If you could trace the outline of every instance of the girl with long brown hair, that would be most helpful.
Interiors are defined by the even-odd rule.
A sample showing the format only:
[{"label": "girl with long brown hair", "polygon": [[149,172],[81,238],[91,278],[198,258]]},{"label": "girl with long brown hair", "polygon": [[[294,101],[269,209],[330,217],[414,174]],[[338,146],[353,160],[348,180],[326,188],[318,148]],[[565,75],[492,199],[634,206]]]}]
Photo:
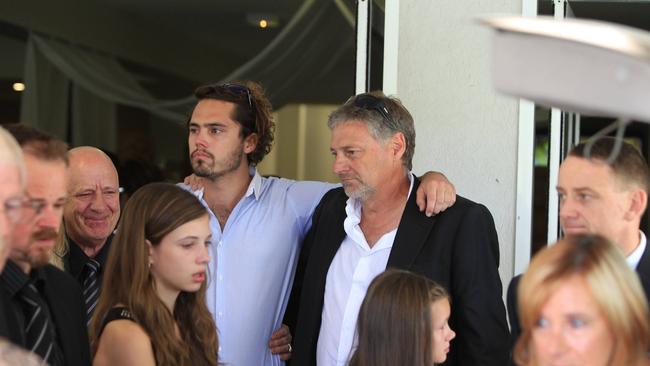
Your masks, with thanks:
[{"label": "girl with long brown hair", "polygon": [[165,183],[153,183],[140,188],[128,201],[113,241],[107,264],[102,290],[91,324],[90,334],[92,347],[95,354],[93,365],[177,365],[182,366],[217,365],[218,342],[215,324],[205,304],[206,275],[209,256],[207,247],[211,237],[207,211],[192,194],[174,185]]},{"label": "girl with long brown hair", "polygon": [[350,361],[349,366],[391,366],[398,365],[421,366],[431,366],[446,360],[451,340],[456,336],[448,324],[450,313],[449,295],[444,288],[427,278],[404,270],[389,269],[375,278],[370,285],[359,312],[358,321],[358,345]]}]

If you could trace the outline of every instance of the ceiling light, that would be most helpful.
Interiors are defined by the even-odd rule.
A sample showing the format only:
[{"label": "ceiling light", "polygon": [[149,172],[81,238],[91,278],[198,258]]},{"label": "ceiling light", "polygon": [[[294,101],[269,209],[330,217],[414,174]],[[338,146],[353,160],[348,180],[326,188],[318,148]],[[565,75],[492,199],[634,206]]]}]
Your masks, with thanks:
[{"label": "ceiling light", "polygon": [[15,82],[17,83],[13,83],[12,87],[14,91],[19,92],[21,92],[25,90],[25,84],[20,82]]},{"label": "ceiling light", "polygon": [[254,14],[249,12],[246,16],[247,23],[252,26],[256,27],[260,29],[274,28],[279,25],[279,20],[277,15],[266,13],[258,13]]}]

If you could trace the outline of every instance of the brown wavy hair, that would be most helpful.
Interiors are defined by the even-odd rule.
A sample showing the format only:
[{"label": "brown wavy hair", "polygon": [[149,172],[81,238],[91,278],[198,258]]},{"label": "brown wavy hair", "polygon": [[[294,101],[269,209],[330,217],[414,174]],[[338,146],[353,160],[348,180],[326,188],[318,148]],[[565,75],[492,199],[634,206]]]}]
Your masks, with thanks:
[{"label": "brown wavy hair", "polygon": [[[206,85],[198,87],[195,91],[195,96],[198,101],[206,99],[212,99],[235,103],[234,115],[231,117],[241,125],[242,138],[245,138],[252,134],[256,134],[257,138],[256,149],[247,155],[248,163],[252,165],[257,165],[270,152],[274,138],[275,124],[272,113],[273,111],[271,103],[265,95],[264,91],[261,85],[252,81],[242,82],[233,81],[228,83]],[[250,106],[248,96],[245,92],[237,90],[237,86],[248,90],[250,94]],[[193,109],[187,122],[188,127],[190,120]]]},{"label": "brown wavy hair", "polygon": [[425,277],[405,270],[389,269],[375,278],[371,283],[360,309],[357,323],[358,335],[358,346],[351,358],[349,366],[391,366],[398,365],[421,366],[430,366],[434,364],[431,346],[433,342],[432,316],[431,305],[437,300],[450,298],[447,292],[442,286]]},{"label": "brown wavy hair", "polygon": [[[192,194],[172,184],[166,183],[153,183],[142,187],[128,201],[116,234],[112,242],[104,276],[102,291],[91,324],[90,332],[92,349],[96,352],[104,319],[108,311],[117,305],[122,304],[130,310],[134,319],[146,332],[150,337],[157,365],[177,365],[184,366],[217,365],[218,338],[214,321],[207,308],[205,299],[206,283],[203,284],[198,292],[181,292],[176,300],[173,315],[158,297],[149,267],[147,239],[155,246],[170,232],[184,224],[207,215],[206,209]],[[175,323],[180,331],[180,339],[175,336]]]}]

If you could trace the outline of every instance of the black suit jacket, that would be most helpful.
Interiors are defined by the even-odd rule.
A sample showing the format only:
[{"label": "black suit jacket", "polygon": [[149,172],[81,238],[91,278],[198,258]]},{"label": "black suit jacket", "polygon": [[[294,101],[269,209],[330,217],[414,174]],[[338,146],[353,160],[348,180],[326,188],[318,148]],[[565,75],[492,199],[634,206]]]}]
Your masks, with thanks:
[{"label": "black suit jacket", "polygon": [[[497,235],[492,217],[486,207],[458,196],[455,204],[441,214],[429,218],[419,211],[415,201],[415,193],[420,182],[416,179],[398,228],[387,266],[404,269],[419,273],[437,282],[449,290],[452,300],[451,326],[458,335],[453,342],[446,365],[489,365],[502,366],[508,363],[509,347],[509,336],[498,269],[499,251]],[[323,197],[312,218],[312,227],[306,238],[302,249],[288,315],[285,319],[291,327],[296,320],[291,313],[299,299],[297,322],[294,327],[294,344],[291,366],[312,366],[316,364],[316,349],[321,323],[326,278],[330,265],[346,234],[342,225],[346,217],[345,208],[347,197],[341,187],[330,191]]]},{"label": "black suit jacket", "polygon": [[9,325],[11,323],[8,319],[8,315],[7,308],[9,305],[10,301],[3,290],[1,285],[0,287],[0,338],[9,338],[12,331]]},{"label": "black suit jacket", "polygon": [[[521,274],[514,277],[509,284],[507,292],[507,303],[508,317],[510,322],[512,341],[513,347],[521,332],[521,328],[518,315],[517,297],[518,291],[518,286],[522,275]],[[636,269],[638,275],[645,294],[650,303],[650,243],[648,243]]]},{"label": "black suit jacket", "polygon": [[[68,274],[51,265],[47,265],[41,269],[45,278],[43,290],[41,294],[48,305],[57,334],[57,339],[61,348],[66,366],[87,366],[91,364],[90,350],[82,294],[78,283]],[[0,286],[4,313],[5,312],[8,331],[5,335],[10,341],[24,348],[26,342],[25,337],[25,327],[22,323],[22,311],[18,302],[8,298],[7,291],[4,286]]]}]

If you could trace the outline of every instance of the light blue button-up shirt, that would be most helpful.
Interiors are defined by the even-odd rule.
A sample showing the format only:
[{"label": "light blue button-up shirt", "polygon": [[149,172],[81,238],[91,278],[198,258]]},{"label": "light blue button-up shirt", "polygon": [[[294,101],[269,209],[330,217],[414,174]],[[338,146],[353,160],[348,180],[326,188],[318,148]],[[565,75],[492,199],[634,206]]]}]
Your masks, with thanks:
[{"label": "light blue button-up shirt", "polygon": [[[224,365],[245,366],[278,366],[284,364],[277,355],[271,355],[268,344],[272,333],[280,327],[290,294],[301,244],[311,225],[311,217],[315,208],[324,194],[338,185],[319,182],[302,182],[279,178],[263,178],[251,167],[250,172],[253,177],[244,197],[239,201],[229,216],[223,232],[216,217],[209,209],[212,241],[207,300],[208,307],[215,319],[219,334],[219,359]],[[207,208],[201,190],[194,193]]]}]

